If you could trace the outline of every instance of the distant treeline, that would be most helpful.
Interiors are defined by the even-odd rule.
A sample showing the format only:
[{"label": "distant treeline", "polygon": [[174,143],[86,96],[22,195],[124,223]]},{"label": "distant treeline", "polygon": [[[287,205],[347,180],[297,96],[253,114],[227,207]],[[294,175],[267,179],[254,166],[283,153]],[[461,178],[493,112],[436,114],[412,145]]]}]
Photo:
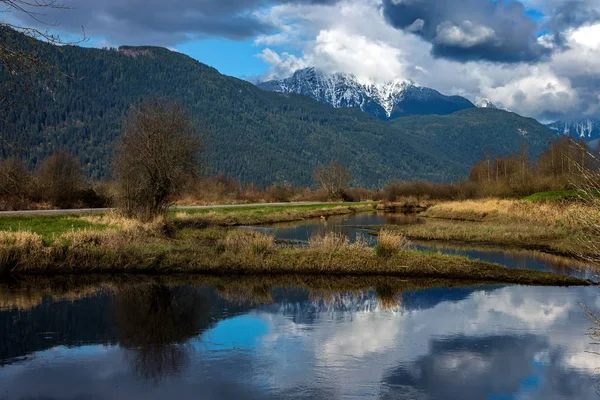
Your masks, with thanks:
[{"label": "distant treeline", "polygon": [[[486,158],[473,166],[467,180],[456,183],[435,183],[423,181],[389,183],[380,190],[371,190],[350,185],[337,188],[334,194],[315,179],[314,187],[299,187],[288,183],[271,185],[265,188],[252,183],[246,184],[223,174],[192,179],[185,185],[185,189],[170,200],[185,205],[273,202],[342,200],[353,202],[372,200],[397,201],[409,198],[420,200],[456,200],[486,197],[523,197],[537,192],[574,189],[583,185],[590,175],[596,175],[600,171],[597,158],[589,151],[584,142],[564,137],[558,139],[532,163],[525,148],[518,153],[507,157]],[[112,205],[115,189],[112,181],[90,182],[86,180],[81,166],[76,157],[66,152],[57,152],[42,161],[35,171],[30,171],[22,160],[15,158],[0,160],[0,210],[43,208],[104,207]]]},{"label": "distant treeline", "polygon": [[450,184],[442,184],[427,182],[397,182],[388,184],[383,191],[382,197],[389,201],[410,197],[421,199],[446,200],[457,200],[486,197],[524,197],[538,192],[575,189],[588,184],[587,180],[592,176],[597,176],[600,166],[596,155],[598,150],[591,152],[585,142],[572,139],[568,137],[559,137],[535,161],[531,160],[525,147],[518,153],[509,156],[496,158],[488,157],[473,166],[466,181]]}]

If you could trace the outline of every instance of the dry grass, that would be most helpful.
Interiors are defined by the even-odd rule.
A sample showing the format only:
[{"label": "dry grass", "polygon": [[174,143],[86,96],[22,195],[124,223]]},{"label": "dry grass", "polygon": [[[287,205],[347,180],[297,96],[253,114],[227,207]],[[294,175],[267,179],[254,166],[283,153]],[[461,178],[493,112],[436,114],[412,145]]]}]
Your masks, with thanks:
[{"label": "dry grass", "polygon": [[342,234],[333,232],[329,232],[323,235],[317,235],[310,238],[308,247],[313,250],[323,252],[330,253],[358,249],[363,249],[368,247],[368,242],[366,238],[362,236],[359,236],[356,241],[352,243],[348,237]]},{"label": "dry grass", "polygon": [[[378,257],[373,249],[330,238],[321,247],[295,248],[273,248],[267,251],[272,245],[272,239],[261,237],[256,232],[240,230],[234,234],[248,237],[226,238],[231,234],[224,230],[211,232],[210,237],[190,231],[179,238],[145,238],[128,243],[124,241],[112,248],[102,244],[102,240],[89,246],[84,240],[84,246],[52,246],[27,252],[16,246],[5,246],[0,249],[0,256],[3,261],[2,271],[16,275],[47,274],[131,273],[144,274],[175,274],[182,273],[271,275],[276,274],[312,274],[332,276],[347,275],[412,277],[486,281],[527,284],[551,284],[566,285],[589,284],[589,282],[566,276],[530,271],[509,269],[497,265],[461,257],[422,253],[410,250],[398,252],[386,258]],[[332,248],[336,251],[324,250]]]},{"label": "dry grass", "polygon": [[400,251],[408,249],[409,243],[405,236],[396,231],[386,229],[382,229],[378,234],[378,241],[375,247],[375,252],[377,256],[385,258],[390,257]]},{"label": "dry grass", "polygon": [[40,249],[45,247],[43,239],[41,235],[35,233],[24,231],[18,231],[14,232],[10,231],[0,231],[0,247],[8,247],[13,246],[21,248],[35,250]]},{"label": "dry grass", "polygon": [[222,209],[205,212],[179,212],[175,215],[177,224],[185,226],[200,226],[208,224],[223,226],[255,225],[297,221],[337,215],[343,215],[374,210],[374,204],[358,204],[349,206],[345,205],[336,205],[324,206],[320,205],[312,206],[293,206],[271,207],[254,207],[234,209]]},{"label": "dry grass", "polygon": [[474,221],[482,221],[502,223],[530,223],[571,228],[582,228],[582,221],[576,216],[584,212],[593,211],[591,206],[578,202],[531,202],[520,200],[490,199],[481,199],[440,203],[428,209],[423,215],[428,217],[457,220]]},{"label": "dry grass", "polygon": [[275,239],[273,235],[263,234],[259,232],[251,230],[231,230],[220,242],[224,251],[228,250],[237,253],[251,253],[256,255],[265,254],[273,251],[275,247]]},{"label": "dry grass", "polygon": [[81,219],[94,224],[103,225],[118,229],[122,231],[127,232],[132,236],[143,235],[161,235],[173,231],[174,227],[173,223],[167,216],[159,216],[152,220],[147,222],[143,222],[133,218],[126,217],[116,211],[112,211],[105,214],[96,216],[92,215],[88,216],[82,216]]},{"label": "dry grass", "polygon": [[535,202],[515,200],[484,199],[441,203],[429,209],[423,215],[430,218],[426,224],[402,227],[397,229],[413,239],[430,240],[454,240],[487,244],[496,244],[540,250],[572,256],[587,257],[600,253],[600,249],[595,253],[594,247],[600,240],[600,228],[594,231],[593,226],[600,227],[600,207],[581,202]]}]

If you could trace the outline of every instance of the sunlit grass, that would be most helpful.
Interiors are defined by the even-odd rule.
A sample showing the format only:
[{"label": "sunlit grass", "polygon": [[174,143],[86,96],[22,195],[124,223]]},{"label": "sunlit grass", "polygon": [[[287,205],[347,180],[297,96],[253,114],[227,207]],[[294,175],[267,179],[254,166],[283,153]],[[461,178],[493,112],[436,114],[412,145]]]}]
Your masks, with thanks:
[{"label": "sunlit grass", "polygon": [[106,225],[93,223],[77,217],[51,216],[43,217],[37,216],[33,217],[0,217],[0,231],[11,232],[29,232],[37,234],[41,236],[45,242],[50,243],[57,237],[65,233],[84,229],[91,230],[102,230],[106,228]]}]

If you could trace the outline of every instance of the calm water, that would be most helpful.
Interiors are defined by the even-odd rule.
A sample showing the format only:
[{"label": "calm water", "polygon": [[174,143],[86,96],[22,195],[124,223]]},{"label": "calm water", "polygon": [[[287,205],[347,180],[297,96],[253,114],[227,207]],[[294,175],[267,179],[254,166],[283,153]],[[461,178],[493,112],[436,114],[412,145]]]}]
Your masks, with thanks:
[{"label": "calm water", "polygon": [[[417,242],[412,245],[419,250],[440,252],[446,254],[461,255],[484,261],[501,264],[509,268],[530,269],[565,274],[595,281],[600,281],[600,269],[591,267],[585,263],[570,258],[550,255],[541,252],[505,249],[499,247],[481,246],[467,246],[456,243]],[[277,224],[267,228],[252,228],[273,232],[277,238],[304,242],[313,236],[333,232],[341,233],[347,236],[354,242],[359,235],[374,244],[376,240],[365,227],[372,226],[426,223],[426,220],[413,215],[374,213],[368,213],[338,217],[332,217],[326,220],[311,220],[288,224]]]},{"label": "calm water", "polygon": [[[600,289],[593,287],[526,287],[513,285],[473,286],[438,280],[411,280],[391,278],[348,278],[272,277],[250,278],[174,277],[120,281],[82,282],[72,280],[0,283],[0,399],[356,399],[600,399],[600,348],[589,335],[593,325],[584,307],[600,314]],[[416,243],[417,248],[471,256],[516,268],[532,268],[597,279],[597,273],[570,259],[523,251],[506,251],[495,248],[471,248],[458,245]],[[348,235],[353,240],[369,231],[350,226],[423,223],[414,216],[367,214],[269,227],[280,239],[307,241],[313,235],[334,231]]]},{"label": "calm water", "polygon": [[598,288],[575,287],[570,288],[503,286],[426,288],[423,282],[403,281],[373,288],[337,280],[334,286],[350,289],[324,289],[286,284],[276,287],[267,282],[238,281],[197,284],[110,284],[103,288],[62,285],[59,292],[19,286],[0,288],[0,399],[346,399],[351,398],[418,399],[596,399],[600,356],[591,353],[600,350],[587,335],[591,323],[581,305],[600,311],[600,298]]}]

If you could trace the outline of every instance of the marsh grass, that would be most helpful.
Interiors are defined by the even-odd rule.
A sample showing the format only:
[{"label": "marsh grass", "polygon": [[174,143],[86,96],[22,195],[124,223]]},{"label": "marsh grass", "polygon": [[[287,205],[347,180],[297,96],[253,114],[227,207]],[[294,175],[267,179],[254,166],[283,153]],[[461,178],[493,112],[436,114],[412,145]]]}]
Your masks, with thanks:
[{"label": "marsh grass", "polygon": [[231,251],[237,253],[250,253],[256,255],[263,255],[272,252],[275,247],[275,238],[273,235],[263,234],[257,231],[236,229],[236,230],[229,231],[220,243],[223,247],[225,251]]},{"label": "marsh grass", "polygon": [[544,202],[538,203],[521,200],[491,199],[482,199],[480,200],[469,200],[457,202],[447,202],[438,204],[428,209],[423,216],[432,218],[481,222],[492,222],[496,224],[521,223],[527,223],[537,225],[573,228],[581,228],[583,223],[576,217],[581,211],[590,207],[586,204],[577,202]]},{"label": "marsh grass", "polygon": [[[178,274],[185,273],[262,275],[295,274],[378,276],[437,278],[467,280],[482,280],[498,282],[529,284],[588,285],[588,281],[565,276],[526,270],[514,270],[464,257],[422,253],[410,250],[403,251],[386,258],[378,257],[372,248],[347,243],[338,239],[327,239],[327,245],[304,248],[284,248],[272,247],[272,238],[262,238],[259,233],[248,230],[237,230],[235,239],[228,238],[232,233],[223,229],[211,231],[209,237],[202,233],[188,232],[177,239],[153,236],[139,237],[132,241],[116,240],[104,245],[102,238],[89,242],[85,239],[82,246],[70,246],[58,245],[41,248],[25,248],[16,244],[0,248],[0,272],[15,275],[50,274],[128,273],[141,274]],[[223,248],[218,252],[214,243],[223,243]]]},{"label": "marsh grass", "polygon": [[401,233],[386,229],[382,229],[377,235],[378,239],[377,243],[374,249],[376,256],[384,258],[388,258],[399,252],[408,248],[410,244],[406,238]]},{"label": "marsh grass", "polygon": [[374,211],[375,203],[334,203],[325,205],[277,206],[243,207],[216,209],[212,209],[190,210],[180,211],[175,214],[175,222],[181,226],[201,226],[209,224],[223,226],[255,225],[272,223],[297,221],[305,219],[316,218],[350,214],[367,211]]},{"label": "marsh grass", "polygon": [[[277,246],[274,237],[246,229],[228,229],[216,226],[200,229],[182,229],[164,217],[144,224],[115,214],[84,217],[83,221],[94,226],[103,226],[105,230],[85,229],[65,231],[51,243],[44,243],[42,235],[15,233],[3,233],[3,244],[0,248],[0,273],[17,275],[46,274],[132,273],[139,274],[178,274],[182,273],[223,274],[312,274],[332,276],[341,275],[371,275],[476,280],[487,280],[510,283],[569,284],[588,284],[588,282],[569,277],[530,271],[519,271],[462,257],[426,254],[404,249],[405,240],[397,231],[385,233],[380,240],[385,254],[368,247],[365,239],[351,243],[346,237],[330,234],[312,239],[307,248]],[[343,212],[355,212],[349,209]],[[328,210],[316,210],[320,213]]]},{"label": "marsh grass", "polygon": [[359,249],[357,250],[368,248],[368,241],[363,236],[359,236],[355,242],[351,242],[347,236],[336,232],[328,232],[322,235],[315,235],[309,239],[308,248],[312,250],[333,254],[341,251],[354,250]]},{"label": "marsh grass", "polygon": [[536,202],[517,200],[484,199],[441,203],[432,207],[422,215],[429,217],[426,224],[389,228],[402,232],[412,240],[436,240],[459,241],[481,244],[504,245],[542,251],[583,258],[593,253],[592,246],[584,246],[584,243],[597,243],[600,239],[600,230],[596,231],[590,228],[590,221],[597,221],[600,227],[600,209],[584,202]]}]

